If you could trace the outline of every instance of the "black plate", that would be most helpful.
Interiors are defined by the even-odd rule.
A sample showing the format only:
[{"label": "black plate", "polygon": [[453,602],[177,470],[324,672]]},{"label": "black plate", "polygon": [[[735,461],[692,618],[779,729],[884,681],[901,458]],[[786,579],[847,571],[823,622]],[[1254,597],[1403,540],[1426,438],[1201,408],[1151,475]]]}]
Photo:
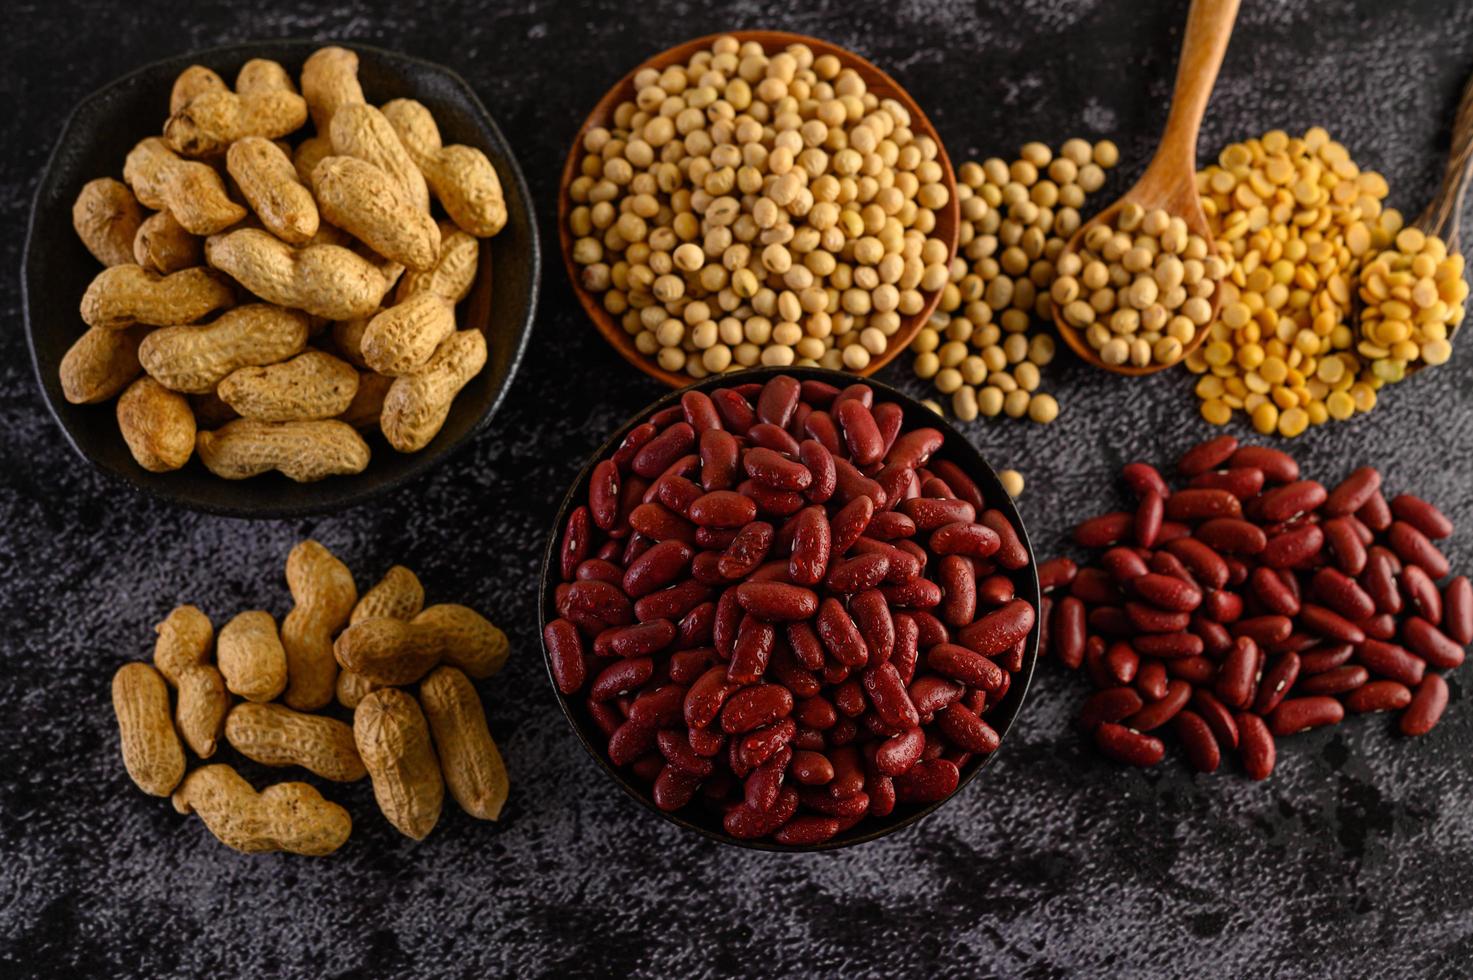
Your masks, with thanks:
[{"label": "black plate", "polygon": [[[588,458],[560,505],[544,556],[541,580],[540,629],[557,616],[554,593],[561,580],[558,569],[561,538],[571,509],[587,499],[589,477],[595,464],[611,455],[629,431],[656,412],[677,403],[687,390],[706,391],[753,381],[762,382],[778,373],[826,382],[841,388],[857,382],[869,385],[879,395],[903,406],[905,429],[930,426],[944,433],[944,446],[935,456],[953,461],[976,482],[988,504],[1004,512],[1030,554],[1029,568],[1013,576],[1020,596],[1039,609],[1040,592],[1033,549],[1018,510],[988,462],[967,439],[929,409],[902,392],[872,378],[857,378],[846,373],[810,368],[761,368],[708,378],[681,390],[673,390],[635,415]],[[652,812],[677,825],[717,841],[760,850],[794,852],[830,850],[874,840],[913,825],[959,795],[998,754],[1023,705],[1037,660],[1042,624],[1039,620],[1028,638],[1022,670],[1014,675],[1005,699],[985,716],[1001,738],[997,751],[973,759],[962,772],[957,790],[945,799],[929,804],[899,804],[887,818],[866,818],[852,829],[820,845],[787,846],[768,841],[741,840],[726,833],[718,817],[695,802],[674,814],[655,807],[648,789],[608,760],[605,749],[607,739],[591,720],[581,700],[572,703],[556,686],[544,643],[544,657],[554,695],[583,747],[626,792]]]},{"label": "black plate", "polygon": [[506,195],[508,226],[496,237],[482,241],[482,263],[491,262],[490,278],[481,277],[467,304],[475,304],[490,286],[487,367],[458,394],[443,429],[424,450],[400,455],[377,433],[368,436],[374,457],[364,473],[300,485],[272,472],[246,481],[227,481],[211,475],[197,459],[175,473],[151,473],[136,465],[117,428],[114,402],[74,406],[63,397],[57,371],[63,355],[85,329],[78,312],[83,291],[100,268],[71,228],[71,206],[83,183],[100,176],[120,177],[126,154],[141,138],[161,132],[173,80],[187,65],[207,64],[230,81],[244,62],[257,57],[279,60],[296,79],[308,54],[331,41],[281,40],[222,47],[160,61],[129,73],[80,102],[66,123],[35,195],[27,238],[22,279],[26,327],[33,363],[46,403],[74,449],[105,472],[163,501],[198,510],[236,517],[289,517],[335,510],[366,502],[419,476],[470,440],[499,407],[521,360],[531,332],[540,276],[540,252],[530,192],[508,143],[467,82],[445,67],[356,43],[347,45],[360,56],[359,76],[368,100],[378,105],[397,97],[415,97],[433,112],[446,142],[480,147],[494,164]]}]

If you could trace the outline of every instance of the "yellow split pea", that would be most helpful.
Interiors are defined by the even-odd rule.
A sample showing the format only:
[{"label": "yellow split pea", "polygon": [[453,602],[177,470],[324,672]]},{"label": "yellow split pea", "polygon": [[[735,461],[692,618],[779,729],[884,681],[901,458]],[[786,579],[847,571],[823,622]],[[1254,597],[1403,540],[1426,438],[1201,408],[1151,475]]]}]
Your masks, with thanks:
[{"label": "yellow split pea", "polygon": [[603,306],[662,368],[696,378],[755,365],[794,365],[861,370],[886,349],[905,318],[919,313],[949,278],[947,245],[934,235],[937,211],[950,202],[935,141],[912,132],[910,115],[899,102],[878,97],[855,71],[798,43],[776,52],[727,36],[678,65],[636,73],[634,99],[616,107],[610,127],[593,127],[584,137],[580,172],[570,186],[573,253],[583,287],[601,295]]}]

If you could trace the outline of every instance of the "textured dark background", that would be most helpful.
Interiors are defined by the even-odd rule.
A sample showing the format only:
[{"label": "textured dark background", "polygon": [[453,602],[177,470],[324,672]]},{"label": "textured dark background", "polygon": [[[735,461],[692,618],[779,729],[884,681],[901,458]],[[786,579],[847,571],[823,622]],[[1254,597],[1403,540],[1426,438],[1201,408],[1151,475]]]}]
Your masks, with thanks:
[{"label": "textured dark background", "polygon": [[[428,4],[111,3],[15,3],[0,51],[0,209],[11,288],[0,293],[0,822],[0,975],[457,975],[785,973],[835,975],[1468,975],[1473,956],[1473,712],[1457,675],[1446,721],[1415,745],[1374,717],[1284,742],[1272,781],[1254,785],[1232,770],[1197,778],[1175,757],[1148,774],[1104,763],[1067,725],[1083,688],[1045,665],[999,763],[961,797],[909,833],[840,853],[794,857],[721,848],[653,819],[608,782],[574,740],[551,699],[536,638],[534,586],[547,525],[562,487],[604,433],[658,392],[595,339],[553,258],[533,346],[506,409],[468,451],[388,500],[320,520],[250,524],[168,510],[107,481],[70,455],[39,400],[21,336],[17,269],[29,197],[62,115],[77,98],[142,62],[219,43],[285,35],[364,41],[445,62],[469,78],[520,152],[552,242],[555,175],[584,110],[641,57],[687,37],[731,27],[779,27],[823,35],[869,56],[908,85],[939,127],[955,162],[1082,134],[1119,140],[1125,162],[1113,188],[1142,168],[1164,114],[1185,3],[1042,0],[841,2]],[[512,769],[513,796],[499,825],[478,824],[451,808],[425,843],[400,838],[376,815],[367,784],[327,790],[358,817],[353,840],[332,860],[239,856],[131,785],[120,766],[107,682],[117,663],[148,654],[154,623],[177,601],[196,601],[218,622],[244,607],[289,608],[280,568],[290,544],[309,533],[333,548],[367,582],[396,560],[418,569],[435,599],[473,603],[505,626],[517,647],[511,667],[484,688],[493,728]],[[1414,214],[1436,183],[1456,92],[1473,66],[1473,7],[1463,3],[1247,0],[1203,131],[1204,156],[1236,137],[1321,124],[1392,181],[1393,203]],[[968,429],[994,461],[1027,473],[1023,510],[1042,554],[1054,551],[1072,516],[1114,500],[1113,470],[1131,457],[1169,458],[1205,433],[1185,372],[1139,383],[1115,380],[1062,360],[1046,377],[1064,412],[1051,428],[1002,420]],[[1473,341],[1450,364],[1391,393],[1370,417],[1313,431],[1293,444],[1310,473],[1331,481],[1363,461],[1381,464],[1391,488],[1419,488],[1465,525],[1472,519]],[[1466,530],[1449,545],[1456,565],[1473,566]],[[882,377],[905,383],[907,366],[895,364]]]}]

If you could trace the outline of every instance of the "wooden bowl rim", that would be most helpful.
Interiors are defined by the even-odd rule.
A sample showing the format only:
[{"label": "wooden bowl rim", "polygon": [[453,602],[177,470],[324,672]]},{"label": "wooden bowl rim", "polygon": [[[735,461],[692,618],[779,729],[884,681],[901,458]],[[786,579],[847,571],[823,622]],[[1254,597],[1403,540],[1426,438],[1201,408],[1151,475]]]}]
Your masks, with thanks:
[{"label": "wooden bowl rim", "polygon": [[[813,49],[817,55],[832,54],[845,66],[861,72],[870,91],[876,91],[875,80],[881,83],[880,98],[894,98],[912,115],[912,132],[928,136],[936,143],[943,184],[949,192],[948,202],[937,214],[936,228],[947,247],[948,265],[957,255],[960,225],[960,210],[955,172],[938,130],[908,91],[898,81],[864,57],[841,46],[806,34],[769,30],[721,31],[694,38],[656,53],[631,69],[600,98],[578,129],[565,160],[559,183],[557,213],[558,237],[567,276],[581,307],[602,337],[631,365],[672,388],[684,388],[699,380],[681,372],[668,372],[636,349],[632,338],[591,292],[581,285],[578,266],[572,259],[573,238],[567,224],[572,204],[567,190],[577,175],[585,136],[592,127],[605,124],[618,104],[633,97],[633,77],[646,68],[665,68],[728,36],[742,42],[755,41],[767,49],[801,43]],[[867,368],[843,372],[867,378],[887,365],[901,353],[935,312],[945,288],[933,292],[920,312],[904,319],[883,354],[873,356]]]}]

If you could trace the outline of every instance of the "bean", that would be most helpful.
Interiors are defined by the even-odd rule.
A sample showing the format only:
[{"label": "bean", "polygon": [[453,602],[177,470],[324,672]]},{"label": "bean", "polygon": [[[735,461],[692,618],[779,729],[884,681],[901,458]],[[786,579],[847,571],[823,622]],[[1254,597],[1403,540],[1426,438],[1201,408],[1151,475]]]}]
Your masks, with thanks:
[{"label": "bean", "polygon": [[1199,687],[1194,690],[1191,702],[1193,708],[1203,719],[1211,730],[1220,746],[1227,748],[1237,748],[1239,741],[1239,734],[1237,724],[1231,712],[1209,691],[1203,687]]},{"label": "bean", "polygon": [[1112,548],[1101,555],[1100,564],[1118,584],[1124,585],[1148,573],[1150,569],[1147,562],[1137,550],[1122,546]]},{"label": "bean", "polygon": [[1247,637],[1240,637],[1223,663],[1214,688],[1216,695],[1225,704],[1234,708],[1246,708],[1253,696],[1259,659],[1257,644]]},{"label": "bean", "polygon": [[1413,698],[1412,691],[1404,684],[1391,680],[1377,680],[1368,682],[1345,697],[1345,706],[1356,713],[1400,710],[1408,706]]},{"label": "bean", "polygon": [[1245,772],[1251,779],[1258,781],[1266,779],[1272,773],[1276,760],[1276,748],[1273,735],[1266,724],[1258,715],[1240,711],[1235,717],[1239,735],[1239,750]]},{"label": "bean", "polygon": [[1254,497],[1261,491],[1265,483],[1265,477],[1262,470],[1249,467],[1234,467],[1226,470],[1204,473],[1192,479],[1188,486],[1193,488],[1222,490],[1230,493],[1241,501]]},{"label": "bean", "polygon": [[1193,533],[1198,541],[1215,551],[1236,555],[1255,555],[1263,551],[1267,544],[1267,536],[1259,527],[1244,520],[1232,518],[1218,518],[1203,522]]},{"label": "bean", "polygon": [[818,610],[819,602],[817,594],[811,590],[799,586],[778,582],[747,582],[735,587],[737,601],[747,612],[770,622],[780,622],[809,619]]},{"label": "bean", "polygon": [[1391,561],[1384,550],[1374,548],[1367,560],[1366,566],[1359,579],[1361,585],[1372,598],[1378,610],[1385,613],[1396,614],[1402,610],[1402,598],[1396,582],[1395,573]]},{"label": "bean", "polygon": [[1035,613],[1031,605],[1025,600],[1017,599],[989,613],[961,630],[957,635],[961,644],[984,656],[992,656],[1005,650],[1025,637],[1032,630],[1035,620]]},{"label": "bean", "polygon": [[1360,586],[1355,580],[1335,569],[1325,566],[1316,571],[1312,583],[1312,590],[1314,594],[1346,619],[1357,622],[1373,616],[1376,611],[1375,602]]},{"label": "bean", "polygon": [[1288,454],[1280,450],[1261,446],[1242,446],[1233,453],[1227,463],[1232,467],[1248,467],[1260,469],[1269,481],[1286,485],[1298,479],[1300,470],[1298,463]]},{"label": "bean", "polygon": [[1140,692],[1141,696],[1150,700],[1158,700],[1166,695],[1168,688],[1168,673],[1165,664],[1158,660],[1147,660],[1138,668],[1134,683],[1135,689]]},{"label": "bean", "polygon": [[970,752],[981,754],[991,754],[1000,746],[1000,736],[983,718],[960,703],[953,703],[941,711],[936,719],[942,732],[955,744]]},{"label": "bean", "polygon": [[995,553],[995,560],[1003,569],[1018,570],[1027,566],[1031,560],[1028,550],[1007,517],[1000,510],[988,509],[981,514],[980,523],[991,531],[998,537],[999,545]]},{"label": "bean", "polygon": [[1134,516],[1134,532],[1137,544],[1145,549],[1154,545],[1160,532],[1165,510],[1165,502],[1163,496],[1152,489],[1142,498]]},{"label": "bean", "polygon": [[1155,492],[1164,498],[1170,496],[1170,490],[1166,482],[1157,469],[1149,464],[1137,461],[1127,464],[1121,470],[1121,477],[1138,499],[1143,498],[1149,492]]},{"label": "bean", "polygon": [[574,694],[583,687],[587,677],[582,640],[575,626],[567,620],[559,618],[548,623],[544,631],[544,640],[554,681],[559,690],[566,695]]},{"label": "bean", "polygon": [[1130,729],[1115,723],[1104,723],[1095,729],[1095,742],[1102,752],[1121,763],[1144,768],[1156,765],[1164,758],[1164,744],[1158,739]]},{"label": "bean", "polygon": [[1364,667],[1357,665],[1347,665],[1302,678],[1295,689],[1301,693],[1311,695],[1335,695],[1346,694],[1359,688],[1369,681],[1369,673]]},{"label": "bean", "polygon": [[1419,566],[1434,579],[1440,579],[1450,572],[1449,562],[1422,531],[1406,521],[1395,520],[1388,531],[1388,542],[1395,553],[1406,564]]},{"label": "bean", "polygon": [[1330,492],[1323,505],[1323,512],[1330,516],[1351,515],[1361,509],[1378,490],[1381,484],[1381,474],[1375,467],[1363,466],[1353,471]]},{"label": "bean", "polygon": [[1399,729],[1403,735],[1414,737],[1427,734],[1439,721],[1447,706],[1449,695],[1447,684],[1440,674],[1428,674],[1415,690],[1410,702],[1399,721]]},{"label": "bean", "polygon": [[1120,684],[1129,684],[1134,678],[1139,665],[1139,657],[1130,645],[1122,641],[1118,641],[1108,646],[1105,657],[1105,663],[1108,670]]},{"label": "bean", "polygon": [[1322,606],[1307,603],[1302,606],[1298,619],[1299,624],[1311,632],[1335,641],[1357,644],[1365,640],[1365,634],[1358,626],[1336,613]]},{"label": "bean", "polygon": [[1257,688],[1257,693],[1251,709],[1259,715],[1266,715],[1273,711],[1283,700],[1296,681],[1300,670],[1300,659],[1296,653],[1290,651],[1281,655],[1264,671]]},{"label": "bean", "polygon": [[1258,556],[1262,563],[1272,568],[1288,568],[1301,566],[1319,554],[1324,544],[1324,531],[1316,524],[1308,524],[1273,536],[1267,539]]},{"label": "bean", "polygon": [[1401,647],[1384,641],[1368,638],[1358,646],[1356,656],[1360,663],[1377,675],[1412,686],[1420,683],[1425,673],[1426,664],[1423,660],[1413,656]]},{"label": "bean", "polygon": [[1268,724],[1273,735],[1281,737],[1318,727],[1337,724],[1344,718],[1344,708],[1336,698],[1324,696],[1309,696],[1284,700],[1269,715]]},{"label": "bean", "polygon": [[1220,764],[1221,756],[1217,741],[1205,720],[1199,715],[1191,710],[1183,709],[1174,718],[1174,728],[1186,751],[1191,764],[1198,772],[1209,773],[1216,771]]},{"label": "bean", "polygon": [[1442,597],[1431,577],[1419,565],[1409,565],[1402,569],[1400,578],[1401,590],[1413,610],[1434,625],[1439,625],[1443,617]]},{"label": "bean", "polygon": [[1326,646],[1318,646],[1307,652],[1301,653],[1301,674],[1308,675],[1320,673],[1339,667],[1347,663],[1354,654],[1354,648],[1350,643]]},{"label": "bean", "polygon": [[915,803],[928,803],[943,799],[955,791],[960,781],[960,771],[956,764],[948,760],[938,758],[919,762],[903,776],[894,777],[897,801]]},{"label": "bean", "polygon": [[1464,647],[1473,642],[1473,585],[1466,576],[1458,576],[1450,581],[1444,589],[1442,596],[1444,615],[1442,626],[1447,635],[1455,642]]},{"label": "bean", "polygon": [[1221,589],[1227,584],[1229,575],[1228,566],[1220,555],[1209,546],[1198,540],[1191,538],[1181,538],[1167,544],[1167,551],[1180,560],[1197,580],[1207,589]]},{"label": "bean", "polygon": [[965,647],[949,644],[939,644],[928,651],[925,658],[927,666],[938,673],[986,691],[997,691],[1002,683],[1003,671],[989,659]]},{"label": "bean", "polygon": [[1118,723],[1140,711],[1144,705],[1142,699],[1136,691],[1129,687],[1121,686],[1098,691],[1087,699],[1078,717],[1078,724],[1083,731],[1090,732],[1100,725],[1108,723]]},{"label": "bean", "polygon": [[1393,498],[1389,505],[1391,513],[1398,519],[1410,525],[1429,539],[1441,539],[1450,536],[1454,529],[1452,522],[1436,507],[1423,499],[1409,494],[1402,494]]},{"label": "bean", "polygon": [[1073,534],[1075,542],[1086,547],[1095,548],[1104,547],[1119,543],[1132,533],[1134,524],[1134,515],[1128,512],[1112,512],[1086,520],[1075,527]]},{"label": "bean", "polygon": [[1078,566],[1073,560],[1066,558],[1055,558],[1039,563],[1037,570],[1041,590],[1047,592],[1068,586],[1073,580],[1078,571]]},{"label": "bean", "polygon": [[1419,616],[1412,616],[1402,623],[1402,638],[1408,648],[1423,658],[1429,666],[1438,669],[1452,669],[1461,665],[1465,657],[1465,649],[1428,621]]},{"label": "bean", "polygon": [[1232,435],[1224,435],[1199,443],[1188,450],[1177,460],[1177,470],[1183,477],[1192,477],[1204,472],[1217,468],[1231,459],[1238,448],[1238,440]]},{"label": "bean", "polygon": [[1223,517],[1236,518],[1242,516],[1242,508],[1238,497],[1225,490],[1211,489],[1184,489],[1173,494],[1164,504],[1165,518],[1181,521],[1203,520]]},{"label": "bean", "polygon": [[1163,609],[1181,612],[1189,612],[1197,608],[1202,602],[1202,591],[1194,585],[1177,578],[1153,573],[1149,573],[1133,579],[1131,584],[1135,591],[1148,601]]}]

